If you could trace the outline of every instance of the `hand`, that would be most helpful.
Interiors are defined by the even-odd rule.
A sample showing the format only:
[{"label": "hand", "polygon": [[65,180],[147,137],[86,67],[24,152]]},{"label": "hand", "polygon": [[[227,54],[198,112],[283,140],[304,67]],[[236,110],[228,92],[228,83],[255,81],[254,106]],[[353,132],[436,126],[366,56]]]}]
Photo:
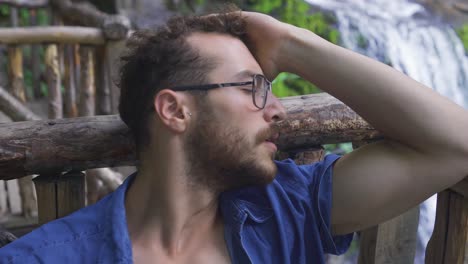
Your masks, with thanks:
[{"label": "hand", "polygon": [[283,71],[282,66],[283,64],[282,59],[286,56],[283,56],[287,50],[286,46],[288,41],[289,32],[296,27],[282,22],[281,22],[270,16],[264,14],[252,12],[244,12],[243,10],[242,15],[245,17],[247,24],[246,32],[247,36],[245,43],[260,65],[266,77],[270,80],[275,79],[278,74]]}]

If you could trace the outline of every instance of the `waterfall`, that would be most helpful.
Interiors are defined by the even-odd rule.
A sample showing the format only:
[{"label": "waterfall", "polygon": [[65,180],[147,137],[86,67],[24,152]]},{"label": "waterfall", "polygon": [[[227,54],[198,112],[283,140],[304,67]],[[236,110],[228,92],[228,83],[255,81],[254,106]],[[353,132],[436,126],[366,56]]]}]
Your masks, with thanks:
[{"label": "waterfall", "polygon": [[[463,45],[452,28],[436,19],[421,5],[405,0],[306,0],[311,4],[326,10],[333,11],[337,17],[339,29],[343,46],[390,65],[452,100],[463,107],[468,109],[468,58],[465,54]],[[433,229],[435,219],[436,197],[434,196],[422,204],[418,233],[419,242],[415,263],[424,263],[424,251]]]}]

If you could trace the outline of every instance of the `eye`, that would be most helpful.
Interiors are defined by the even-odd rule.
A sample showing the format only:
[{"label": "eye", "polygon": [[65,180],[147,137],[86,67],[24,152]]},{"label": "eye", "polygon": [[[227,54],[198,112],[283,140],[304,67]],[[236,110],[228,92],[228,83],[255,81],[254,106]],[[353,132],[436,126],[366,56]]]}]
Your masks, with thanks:
[{"label": "eye", "polygon": [[252,93],[252,89],[250,88],[242,88],[241,90],[247,93],[251,94]]}]

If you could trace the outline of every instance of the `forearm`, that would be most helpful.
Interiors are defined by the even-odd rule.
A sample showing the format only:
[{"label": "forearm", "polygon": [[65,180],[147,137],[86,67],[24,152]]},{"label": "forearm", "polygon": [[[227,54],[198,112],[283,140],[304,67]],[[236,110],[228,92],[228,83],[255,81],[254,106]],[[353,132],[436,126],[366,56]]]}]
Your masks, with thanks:
[{"label": "forearm", "polygon": [[396,140],[419,151],[430,151],[437,150],[441,155],[445,151],[452,153],[461,153],[466,154],[468,150],[468,112],[462,108],[428,88],[403,74],[384,64],[327,42],[306,30],[298,29],[291,31],[290,39],[284,47],[284,57],[279,59],[285,64],[281,70],[296,73],[342,101],[349,106],[377,129],[389,138]]}]

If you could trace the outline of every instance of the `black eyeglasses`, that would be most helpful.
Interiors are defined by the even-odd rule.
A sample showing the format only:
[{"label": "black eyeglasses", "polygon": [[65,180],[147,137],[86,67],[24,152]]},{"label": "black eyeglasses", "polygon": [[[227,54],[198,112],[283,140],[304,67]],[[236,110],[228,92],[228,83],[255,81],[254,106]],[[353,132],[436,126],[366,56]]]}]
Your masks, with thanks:
[{"label": "black eyeglasses", "polygon": [[262,109],[265,107],[267,100],[268,92],[271,91],[271,82],[264,76],[259,74],[255,74],[252,81],[244,82],[225,83],[213,84],[198,85],[194,85],[176,86],[169,89],[176,91],[199,90],[208,90],[217,88],[239,86],[243,86],[252,85],[252,97],[253,103],[257,108]]}]

